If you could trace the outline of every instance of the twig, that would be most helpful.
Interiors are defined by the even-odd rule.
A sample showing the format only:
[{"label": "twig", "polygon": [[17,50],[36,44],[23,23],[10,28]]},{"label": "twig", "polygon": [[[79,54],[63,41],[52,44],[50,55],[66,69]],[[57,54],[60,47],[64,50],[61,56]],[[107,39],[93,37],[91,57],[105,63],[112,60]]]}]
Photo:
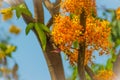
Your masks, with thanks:
[{"label": "twig", "polygon": [[94,78],[94,73],[88,65],[86,65],[85,68],[86,71],[91,78],[92,80],[96,80]]}]

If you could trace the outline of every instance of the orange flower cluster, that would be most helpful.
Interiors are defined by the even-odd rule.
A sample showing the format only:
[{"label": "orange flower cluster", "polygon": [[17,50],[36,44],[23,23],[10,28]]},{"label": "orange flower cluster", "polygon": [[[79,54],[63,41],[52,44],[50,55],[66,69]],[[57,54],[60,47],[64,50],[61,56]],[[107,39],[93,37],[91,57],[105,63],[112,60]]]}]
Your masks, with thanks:
[{"label": "orange flower cluster", "polygon": [[[62,9],[63,9],[68,12],[70,12],[70,16],[65,14],[62,15],[60,14],[54,17],[54,21],[52,31],[52,38],[56,46],[67,55],[69,60],[71,64],[73,64],[77,63],[78,55],[79,44],[85,41],[85,60],[84,64],[86,65],[90,60],[91,62],[91,57],[94,50],[98,50],[100,51],[99,54],[102,55],[104,53],[108,53],[108,47],[110,46],[109,43],[108,39],[111,30],[109,26],[109,22],[105,20],[96,19],[90,15],[92,9],[94,9],[94,14],[95,12],[95,0],[65,0],[62,4]],[[81,25],[80,20],[80,15],[77,14],[81,14],[81,10],[84,9],[87,14],[86,19],[86,24],[85,28]],[[74,47],[74,42],[77,41],[77,47]]]},{"label": "orange flower cluster", "polygon": [[[75,19],[71,20],[69,16],[63,16],[57,15],[59,16],[55,17],[54,23],[53,27],[54,26],[52,31],[53,39],[56,45],[59,45],[60,49],[63,50],[69,49],[72,45],[72,44],[76,39],[77,41],[79,37],[82,33],[82,27],[79,22],[79,20]],[[63,47],[66,46],[66,48]]]},{"label": "orange flower cluster", "polygon": [[120,20],[120,6],[118,9],[117,7],[116,14],[117,20]]},{"label": "orange flower cluster", "polygon": [[108,47],[110,47],[111,46],[109,41],[108,40],[109,35],[110,37],[111,28],[109,26],[109,22],[105,20],[102,20],[102,21],[98,19],[96,19],[92,17],[88,17],[86,20],[86,29],[84,37],[85,37],[86,42],[86,46],[91,46],[91,49],[96,50],[100,50],[101,48],[100,55],[102,55],[104,53],[108,53]]},{"label": "orange flower cluster", "polygon": [[112,72],[114,71],[108,70],[103,70],[99,71],[99,73],[95,76],[95,80],[116,80],[116,77],[114,73]]},{"label": "orange flower cluster", "polygon": [[53,40],[56,46],[58,46],[58,48],[60,48],[63,52],[67,54],[68,58],[69,59],[71,64],[73,64],[77,62],[78,52],[78,48],[74,48],[73,45],[74,41],[76,41],[77,39],[78,43],[79,43],[83,42],[85,39],[86,43],[85,60],[85,65],[87,64],[89,60],[91,60],[92,53],[94,50],[98,50],[100,51],[100,55],[102,55],[104,53],[108,53],[108,47],[110,46],[109,44],[108,37],[110,34],[110,27],[108,27],[109,22],[104,20],[102,21],[101,21],[98,19],[96,19],[92,17],[88,17],[86,20],[86,30],[84,34],[81,32],[83,32],[83,28],[80,24],[79,20],[79,16],[74,16],[72,19],[68,16],[61,16],[59,15],[55,17],[52,31]]},{"label": "orange flower cluster", "polygon": [[68,12],[76,14],[80,14],[83,8],[84,8],[87,14],[95,13],[96,15],[96,9],[95,0],[63,0],[63,2],[61,4],[62,7],[65,12]]},{"label": "orange flower cluster", "polygon": [[[77,16],[74,17],[74,19],[70,19],[70,17],[68,16],[61,16],[59,15],[55,17],[52,31],[52,34],[55,45],[57,45],[63,52],[67,54],[69,59],[71,63],[73,63],[77,61],[77,57],[76,59],[77,55],[78,55],[76,50],[72,49],[73,42],[79,39],[80,37],[81,34],[82,36],[82,27],[79,22],[79,20]],[[82,37],[80,40],[82,41]]]},{"label": "orange flower cluster", "polygon": [[110,36],[111,28],[109,26],[109,22],[105,20],[100,21],[99,19],[96,19],[92,17],[88,17],[86,20],[86,30],[84,36],[84,38],[86,42],[86,46],[85,59],[85,66],[91,59],[91,58],[93,51],[98,50],[99,50],[99,55],[108,54],[109,53],[109,49],[111,46],[110,41],[109,43],[108,37]]}]

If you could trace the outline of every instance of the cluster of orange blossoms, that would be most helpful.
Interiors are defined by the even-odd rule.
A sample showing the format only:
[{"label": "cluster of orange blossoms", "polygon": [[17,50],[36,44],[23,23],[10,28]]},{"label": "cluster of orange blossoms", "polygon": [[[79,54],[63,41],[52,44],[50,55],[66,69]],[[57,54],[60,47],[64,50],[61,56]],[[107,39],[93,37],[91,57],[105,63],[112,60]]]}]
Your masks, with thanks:
[{"label": "cluster of orange blossoms", "polygon": [[[102,55],[104,53],[108,53],[108,47],[110,46],[109,43],[108,39],[111,30],[109,26],[109,22],[105,20],[103,20],[97,19],[93,17],[89,14],[87,14],[88,9],[90,9],[89,12],[91,9],[92,8],[87,8],[86,5],[89,4],[89,5],[95,2],[92,0],[86,0],[86,2],[85,1],[81,0],[65,0],[62,4],[62,8],[66,10],[69,14],[73,14],[72,17],[65,14],[60,14],[54,17],[54,22],[52,30],[52,34],[53,40],[56,46],[67,55],[69,60],[71,64],[75,64],[76,63],[78,58],[78,54],[79,44],[85,41],[85,64],[84,62],[85,66],[91,59],[92,53],[94,50],[99,50],[99,54]],[[80,15],[77,14],[79,13],[75,13],[77,12],[75,11],[80,12],[81,15],[81,10],[82,8],[85,9],[87,15],[86,16],[86,27],[84,31],[84,27],[80,24]],[[78,47],[74,47],[74,42],[78,41]],[[86,3],[88,4],[84,4]],[[94,6],[93,7],[94,9]]]},{"label": "cluster of orange blossoms", "polygon": [[117,20],[120,20],[120,7],[116,10],[116,14]]},{"label": "cluster of orange blossoms", "polygon": [[99,71],[99,73],[95,76],[95,80],[116,80],[116,77],[114,73],[112,72],[114,71],[108,70],[103,70]]},{"label": "cluster of orange blossoms", "polygon": [[61,3],[62,9],[66,12],[68,12],[77,14],[81,14],[82,9],[84,8],[87,14],[95,13],[96,15],[96,9],[95,4],[96,6],[95,1],[96,0],[65,0]]}]

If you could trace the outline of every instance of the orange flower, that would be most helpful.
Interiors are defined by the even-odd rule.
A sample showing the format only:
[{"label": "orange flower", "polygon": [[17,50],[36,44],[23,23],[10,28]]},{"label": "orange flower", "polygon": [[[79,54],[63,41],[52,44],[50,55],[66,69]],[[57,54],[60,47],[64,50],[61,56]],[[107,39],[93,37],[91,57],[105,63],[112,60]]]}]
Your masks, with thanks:
[{"label": "orange flower", "polygon": [[120,20],[120,7],[118,8],[117,8],[116,12],[117,20]]},{"label": "orange flower", "polygon": [[[91,61],[92,54],[94,50],[99,50],[99,54],[101,55],[107,53],[109,53],[108,49],[110,45],[108,39],[111,30],[109,26],[109,22],[105,20],[100,20],[95,18],[91,16],[91,14],[95,13],[96,14],[95,0],[66,0],[61,3],[61,5],[63,10],[70,13],[70,17],[69,14],[62,14],[63,12],[60,14],[54,17],[54,21],[52,31],[52,38],[56,46],[67,55],[69,60],[72,65],[77,63],[78,55],[78,51],[79,47],[77,48],[75,48],[73,44],[74,44],[75,41],[78,41],[78,45],[83,42],[85,41],[85,60],[84,64],[86,65],[89,61]],[[86,18],[86,27],[85,31],[84,28],[81,24],[80,26],[80,15],[77,14],[81,14],[81,10],[84,9],[87,15]],[[93,9],[93,13],[92,12]],[[80,55],[80,52],[79,53]]]},{"label": "orange flower", "polygon": [[92,46],[93,50],[98,50],[102,48],[101,52],[108,53],[108,47],[110,47],[111,46],[109,41],[108,40],[109,35],[110,37],[111,28],[109,26],[109,22],[105,20],[101,21],[98,19],[96,19],[92,17],[88,17],[86,21],[86,30],[85,34],[86,44],[88,46]]},{"label": "orange flower", "polygon": [[75,14],[79,14],[77,15],[81,14],[82,9],[84,8],[87,14],[95,13],[96,15],[96,9],[95,0],[64,0],[61,4],[62,9],[66,12],[74,13]]},{"label": "orange flower", "polygon": [[56,45],[63,45],[67,47],[71,47],[71,46],[73,42],[74,41],[78,39],[81,33],[82,26],[80,24],[79,26],[79,21],[75,21],[73,18],[73,20],[69,18],[71,17],[67,16],[61,16],[59,15],[56,17],[55,18],[52,31],[53,39]]},{"label": "orange flower", "polygon": [[114,71],[108,70],[101,70],[101,72],[100,70],[96,76],[95,74],[95,80],[116,80],[116,77],[114,73],[112,72]]},{"label": "orange flower", "polygon": [[101,55],[105,53],[110,53],[108,52],[108,48],[110,45],[108,39],[108,38],[110,34],[110,27],[108,27],[109,23],[109,22],[104,20],[102,21],[98,19],[96,19],[92,17],[87,17],[86,22],[86,30],[84,34],[81,32],[83,32],[83,28],[80,24],[79,20],[79,16],[74,16],[72,19],[68,16],[61,16],[59,15],[54,18],[54,22],[53,26],[52,33],[53,40],[56,46],[62,50],[60,51],[62,51],[68,56],[68,60],[69,59],[71,64],[73,64],[77,62],[78,53],[77,49],[73,47],[73,42],[77,40],[79,44],[85,40],[86,42],[86,46],[85,50],[86,48],[85,55],[85,64],[84,62],[85,66],[89,61],[91,61],[92,52],[95,50],[99,50],[100,51],[99,54]]}]

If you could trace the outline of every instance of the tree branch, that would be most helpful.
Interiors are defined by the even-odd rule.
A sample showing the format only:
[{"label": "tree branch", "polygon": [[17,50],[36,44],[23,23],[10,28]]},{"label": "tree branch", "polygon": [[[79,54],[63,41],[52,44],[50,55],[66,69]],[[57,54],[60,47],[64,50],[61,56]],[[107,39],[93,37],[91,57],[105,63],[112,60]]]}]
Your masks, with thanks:
[{"label": "tree branch", "polygon": [[51,14],[52,14],[52,10],[54,5],[49,1],[51,0],[42,0],[45,6],[48,10],[50,13]]},{"label": "tree branch", "polygon": [[[51,80],[65,80],[64,71],[62,63],[61,57],[59,53],[57,54],[56,54],[50,51],[54,50],[54,46],[53,48],[52,44],[49,39],[49,36],[47,36],[47,40],[46,51],[44,51],[44,56],[46,60],[48,67],[51,77]],[[36,22],[36,20],[31,17],[24,14],[22,14],[23,18],[28,25],[30,22]],[[34,28],[33,31],[35,34],[38,40],[40,45],[41,45],[41,42],[39,38],[37,33],[36,32]],[[51,25],[51,24],[52,23],[48,24]],[[50,22],[52,21],[51,19]]]},{"label": "tree branch", "polygon": [[119,53],[118,53],[116,61],[113,63],[113,71],[117,76],[118,78],[120,75],[120,50]]},{"label": "tree branch", "polygon": [[36,21],[44,24],[44,13],[42,4],[42,0],[33,0],[34,4],[34,9],[35,17]]},{"label": "tree branch", "polygon": [[61,0],[56,0],[55,3],[52,3],[48,0],[43,0],[43,2],[45,6],[48,10],[50,13],[52,17],[51,17],[46,25],[49,27],[53,24],[53,16],[59,13],[60,8],[60,4]]},{"label": "tree branch", "polygon": [[49,29],[50,27],[53,23],[53,17],[51,17],[46,25]]},{"label": "tree branch", "polygon": [[56,0],[56,3],[55,1],[54,6],[52,10],[53,14],[54,15],[59,13],[60,8],[60,4],[61,0]]},{"label": "tree branch", "polygon": [[94,73],[88,65],[86,65],[85,68],[86,71],[91,78],[93,80],[95,80],[94,77],[95,76]]},{"label": "tree branch", "polygon": [[[85,40],[79,44],[79,48],[78,52],[79,50],[78,57],[78,64],[77,62],[78,66],[78,73],[80,80],[86,80],[85,73],[85,68],[84,64],[85,58],[85,50],[86,46],[85,48],[86,43],[85,45]],[[86,25],[86,19],[85,10],[83,9],[81,14],[80,15],[80,25],[82,25],[84,29],[83,34],[85,33]]]},{"label": "tree branch", "polygon": [[61,1],[62,0],[56,0],[55,3],[52,3],[48,0],[42,0],[45,6],[48,10],[52,16],[58,13],[59,13],[60,5],[59,5]]}]

